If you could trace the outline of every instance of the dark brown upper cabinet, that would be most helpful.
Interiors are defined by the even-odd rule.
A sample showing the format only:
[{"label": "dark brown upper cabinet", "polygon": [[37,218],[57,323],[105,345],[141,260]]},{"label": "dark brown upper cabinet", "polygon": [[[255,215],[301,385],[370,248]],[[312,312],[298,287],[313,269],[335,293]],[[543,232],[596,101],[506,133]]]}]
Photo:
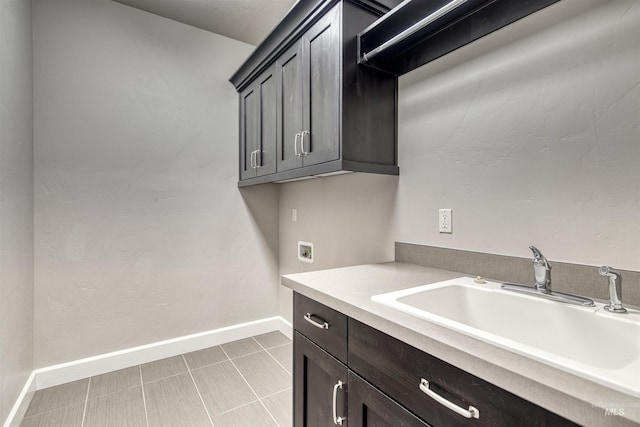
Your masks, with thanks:
[{"label": "dark brown upper cabinet", "polygon": [[230,79],[240,94],[240,186],[244,186],[346,172],[364,172],[397,175],[396,119],[397,115],[397,78],[387,73],[359,66],[357,62],[357,34],[399,2],[390,0],[378,1],[315,1],[300,1]]}]

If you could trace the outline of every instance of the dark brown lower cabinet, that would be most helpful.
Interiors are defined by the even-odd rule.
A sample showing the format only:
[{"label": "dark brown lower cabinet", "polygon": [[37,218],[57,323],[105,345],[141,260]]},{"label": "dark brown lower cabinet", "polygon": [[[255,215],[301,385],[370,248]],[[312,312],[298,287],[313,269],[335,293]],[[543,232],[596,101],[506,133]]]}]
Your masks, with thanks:
[{"label": "dark brown lower cabinet", "polygon": [[[306,297],[295,295],[294,324],[294,427],[332,427],[337,425],[355,427],[495,427],[576,427],[574,423],[397,339]],[[343,354],[346,347],[349,354]],[[337,359],[335,354],[347,363]]]},{"label": "dark brown lower cabinet", "polygon": [[348,382],[349,389],[348,400],[348,418],[350,427],[429,427],[428,424],[421,420],[367,382],[351,371],[349,371]]},{"label": "dark brown lower cabinet", "polygon": [[324,427],[337,425],[347,426],[347,372],[347,367],[325,351],[299,333],[294,332],[294,427]]}]

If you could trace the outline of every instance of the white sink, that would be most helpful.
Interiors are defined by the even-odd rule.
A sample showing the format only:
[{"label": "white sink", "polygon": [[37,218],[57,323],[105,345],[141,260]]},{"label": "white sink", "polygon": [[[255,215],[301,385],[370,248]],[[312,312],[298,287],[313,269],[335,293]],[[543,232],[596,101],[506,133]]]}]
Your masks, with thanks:
[{"label": "white sink", "polygon": [[499,283],[476,284],[473,279],[464,277],[437,283],[374,296],[371,300],[429,321],[573,373],[596,382],[640,397],[640,311],[630,309],[628,314],[613,314],[603,310],[603,304],[596,303],[596,307],[582,307],[502,290]]}]

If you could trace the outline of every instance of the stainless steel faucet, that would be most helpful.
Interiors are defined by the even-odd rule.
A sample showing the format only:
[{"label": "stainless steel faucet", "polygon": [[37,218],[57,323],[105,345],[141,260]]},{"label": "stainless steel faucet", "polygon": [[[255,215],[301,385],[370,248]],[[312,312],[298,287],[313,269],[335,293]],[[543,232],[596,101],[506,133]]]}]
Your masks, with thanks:
[{"label": "stainless steel faucet", "polygon": [[622,306],[621,297],[621,283],[622,279],[620,274],[611,270],[608,266],[601,266],[599,269],[599,273],[600,275],[608,277],[609,285],[609,292],[610,300],[609,304],[604,306],[605,310],[615,313],[627,313],[627,310]]},{"label": "stainless steel faucet", "polygon": [[561,302],[579,305],[589,307],[595,307],[594,301],[588,298],[560,292],[551,291],[551,267],[549,263],[542,253],[534,246],[530,246],[534,256],[533,262],[534,266],[534,272],[536,285],[533,287],[519,284],[505,283],[501,285],[501,289],[525,294]]},{"label": "stainless steel faucet", "polygon": [[541,252],[534,246],[530,246],[529,249],[532,250],[534,257],[533,263],[534,265],[534,272],[536,285],[536,289],[541,292],[546,293],[551,293],[551,268],[547,260]]}]

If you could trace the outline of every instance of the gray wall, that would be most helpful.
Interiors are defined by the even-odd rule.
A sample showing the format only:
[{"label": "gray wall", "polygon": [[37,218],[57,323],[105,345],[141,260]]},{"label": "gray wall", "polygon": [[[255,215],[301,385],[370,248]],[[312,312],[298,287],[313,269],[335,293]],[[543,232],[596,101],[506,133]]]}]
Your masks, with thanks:
[{"label": "gray wall", "polygon": [[[309,269],[393,259],[393,241],[398,241],[529,258],[528,245],[535,244],[551,260],[593,265],[606,264],[628,270],[640,270],[640,114],[640,4],[635,0],[565,0],[402,77],[399,95],[399,164],[401,172],[397,181],[375,177],[340,176],[282,185],[280,201],[280,262],[282,274]],[[317,258],[330,257],[332,262],[311,266],[295,260],[295,241],[307,239],[315,244]],[[437,233],[438,208],[453,208],[453,235]],[[281,289],[281,310],[289,314],[290,293]],[[290,208],[298,208],[298,222],[291,222]]]},{"label": "gray wall", "polygon": [[34,4],[35,98],[35,365],[40,367],[276,315],[278,311],[278,243],[277,188],[237,190],[238,109],[236,91],[227,80],[254,47],[106,0],[36,0]]},{"label": "gray wall", "polygon": [[27,0],[1,0],[0,5],[0,321],[0,420],[5,420],[33,368],[33,347],[32,343],[33,313],[33,134],[32,126],[33,114],[32,69],[31,2]]}]

